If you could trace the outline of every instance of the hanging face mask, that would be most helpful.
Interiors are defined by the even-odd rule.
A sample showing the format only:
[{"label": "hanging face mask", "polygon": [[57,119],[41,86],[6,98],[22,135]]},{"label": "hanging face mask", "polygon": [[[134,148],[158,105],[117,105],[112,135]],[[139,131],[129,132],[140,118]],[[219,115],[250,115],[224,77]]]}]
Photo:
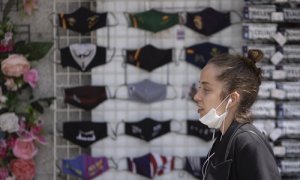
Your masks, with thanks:
[{"label": "hanging face mask", "polygon": [[206,141],[208,141],[212,140],[214,132],[215,131],[211,129],[207,126],[196,120],[187,120],[187,134],[193,136],[198,137]]},{"label": "hanging face mask", "polygon": [[69,29],[78,32],[82,34],[85,34],[92,31],[102,27],[106,26],[107,22],[107,13],[97,13],[90,10],[84,7],[79,7],[75,12],[68,14],[64,14],[62,13],[58,14],[59,24],[62,28],[67,29]]},{"label": "hanging face mask", "polygon": [[92,144],[108,136],[107,127],[107,123],[96,122],[82,121],[75,121],[73,122],[64,122],[63,127],[63,137],[80,146],[85,148],[90,146]]},{"label": "hanging face mask", "polygon": [[61,63],[63,67],[67,67],[68,66],[76,69],[83,72],[88,71],[97,66],[98,66],[102,65],[106,63],[106,48],[98,46],[97,45],[88,43],[90,44],[73,44],[68,47],[63,48],[60,50],[61,54]]},{"label": "hanging face mask", "polygon": [[203,43],[195,45],[185,48],[185,61],[201,69],[207,64],[208,60],[215,56],[219,54],[227,53],[229,52],[229,48],[224,46],[219,45],[207,42],[205,43]]},{"label": "hanging face mask", "polygon": [[129,171],[136,173],[145,177],[152,178],[166,174],[170,172],[174,169],[174,164],[175,158],[172,156],[164,156],[152,153],[150,153],[143,156],[134,158],[127,158],[127,162],[128,170]]},{"label": "hanging face mask", "polygon": [[[233,101],[229,97],[231,96],[227,96],[217,107],[218,108],[211,108],[209,112],[199,119],[201,123],[205,124],[206,125],[210,128],[219,129],[221,126],[227,115],[227,111],[228,105]],[[217,115],[217,109],[224,103],[227,98],[229,99],[227,103],[226,108],[224,113],[220,115]]]},{"label": "hanging face mask", "polygon": [[91,179],[95,177],[100,175],[109,170],[109,166],[108,159],[105,157],[90,157],[92,156],[85,154],[81,154],[83,155],[78,156],[73,159],[63,159],[62,162],[62,169],[63,173],[82,178],[83,179]]},{"label": "hanging face mask", "polygon": [[[138,122],[125,122],[124,125],[125,134],[144,140],[148,142],[154,139],[164,135],[170,132],[170,120],[161,122],[159,121],[154,120],[150,118],[146,118]],[[118,128],[117,129],[116,135],[120,134],[120,130],[118,133]]]},{"label": "hanging face mask", "polygon": [[147,45],[137,50],[126,50],[126,63],[127,63],[145,70],[149,72],[153,71],[154,70],[171,62],[172,62],[172,53],[173,53],[172,49],[158,49],[155,47],[151,45]]},{"label": "hanging face mask", "polygon": [[108,97],[105,86],[93,86],[88,85],[84,86],[81,86],[69,88],[65,88],[64,91],[65,93],[64,102],[72,105],[86,110],[90,110],[94,108],[100,104],[108,99]]},{"label": "hanging face mask", "polygon": [[128,18],[129,26],[132,27],[137,28],[156,33],[157,32],[167,29],[177,24],[179,24],[179,17],[178,13],[166,13],[151,9],[151,10],[139,13],[128,13]]},{"label": "hanging face mask", "polygon": [[231,25],[231,23],[230,12],[220,12],[210,7],[199,12],[193,13],[187,13],[186,17],[186,21],[185,25],[191,29],[197,32],[206,36],[209,36],[218,32],[222,30]]},{"label": "hanging face mask", "polygon": [[196,178],[200,180],[202,180],[203,177],[202,172],[202,167],[206,159],[206,157],[193,156],[189,156],[185,158],[185,162],[184,169]]}]

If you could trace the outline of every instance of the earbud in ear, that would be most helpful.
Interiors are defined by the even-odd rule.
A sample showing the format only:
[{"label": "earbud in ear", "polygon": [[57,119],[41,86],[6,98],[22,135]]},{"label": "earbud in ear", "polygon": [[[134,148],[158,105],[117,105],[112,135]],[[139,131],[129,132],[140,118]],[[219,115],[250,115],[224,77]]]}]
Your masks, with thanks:
[{"label": "earbud in ear", "polygon": [[228,103],[229,104],[233,101],[231,100],[233,99],[229,98]]}]

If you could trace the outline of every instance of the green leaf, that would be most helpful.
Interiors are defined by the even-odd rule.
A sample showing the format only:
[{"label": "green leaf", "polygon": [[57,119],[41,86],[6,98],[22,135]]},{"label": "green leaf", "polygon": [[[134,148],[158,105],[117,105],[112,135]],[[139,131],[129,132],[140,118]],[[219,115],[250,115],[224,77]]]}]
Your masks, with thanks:
[{"label": "green leaf", "polygon": [[43,113],[44,111],[43,105],[45,106],[49,106],[53,103],[51,102],[56,98],[52,97],[48,97],[46,98],[41,98],[34,101],[30,103],[32,107],[40,113]]},{"label": "green leaf", "polygon": [[15,51],[16,53],[21,54],[28,55],[27,58],[30,61],[34,61],[39,60],[45,56],[51,48],[53,44],[52,42],[33,42],[25,43],[24,41],[20,41],[16,43],[15,47],[16,47]]},{"label": "green leaf", "polygon": [[3,20],[4,22],[7,17],[13,6],[16,4],[16,0],[8,0],[4,8],[3,13]]},{"label": "green leaf", "polygon": [[37,111],[42,114],[44,112],[44,108],[43,107],[39,102],[35,101],[36,102],[31,103],[32,108],[33,108]]}]

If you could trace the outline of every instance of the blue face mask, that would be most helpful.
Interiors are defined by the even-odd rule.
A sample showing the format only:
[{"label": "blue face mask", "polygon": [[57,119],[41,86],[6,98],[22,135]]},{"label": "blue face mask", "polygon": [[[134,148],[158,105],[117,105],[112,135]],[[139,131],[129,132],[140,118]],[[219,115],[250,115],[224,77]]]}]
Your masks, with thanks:
[{"label": "blue face mask", "polygon": [[73,159],[63,159],[62,162],[62,169],[63,173],[78,177],[80,177],[83,179],[91,179],[102,174],[108,170],[109,170],[108,159],[105,157],[90,157],[92,156],[85,154],[81,154],[83,155],[78,156]]},{"label": "blue face mask", "polygon": [[198,44],[188,47],[185,48],[185,61],[201,69],[207,64],[208,60],[215,56],[219,54],[227,53],[229,52],[229,48],[227,47],[207,42],[205,43]]}]

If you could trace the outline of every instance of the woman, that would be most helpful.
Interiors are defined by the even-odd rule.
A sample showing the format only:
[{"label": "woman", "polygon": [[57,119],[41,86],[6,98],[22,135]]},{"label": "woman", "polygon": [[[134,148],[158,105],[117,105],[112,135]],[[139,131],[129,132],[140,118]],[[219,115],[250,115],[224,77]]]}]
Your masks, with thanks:
[{"label": "woman", "polygon": [[200,85],[198,90],[194,97],[197,104],[201,122],[211,128],[220,129],[221,135],[217,137],[207,157],[208,158],[202,169],[204,180],[277,180],[281,179],[272,150],[264,136],[251,124],[252,120],[250,117],[249,109],[256,99],[261,81],[261,69],[256,67],[255,63],[263,58],[263,53],[258,50],[249,50],[247,58],[237,55],[222,55],[216,56],[209,60],[207,65],[202,70],[199,83]]}]

